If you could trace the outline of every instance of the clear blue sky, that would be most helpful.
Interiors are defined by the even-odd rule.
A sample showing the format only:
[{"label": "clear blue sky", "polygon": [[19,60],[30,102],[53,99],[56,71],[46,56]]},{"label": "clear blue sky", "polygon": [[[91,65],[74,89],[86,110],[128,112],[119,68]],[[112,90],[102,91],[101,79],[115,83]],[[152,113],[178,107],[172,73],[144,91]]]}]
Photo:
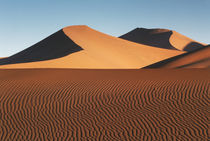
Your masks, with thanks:
[{"label": "clear blue sky", "polygon": [[119,36],[137,27],[154,28],[166,28],[178,31],[179,32],[198,41],[206,43],[210,43],[210,0],[0,0],[0,57],[11,55],[28,47],[39,41],[62,28],[69,25],[87,25],[102,32],[115,36]]}]

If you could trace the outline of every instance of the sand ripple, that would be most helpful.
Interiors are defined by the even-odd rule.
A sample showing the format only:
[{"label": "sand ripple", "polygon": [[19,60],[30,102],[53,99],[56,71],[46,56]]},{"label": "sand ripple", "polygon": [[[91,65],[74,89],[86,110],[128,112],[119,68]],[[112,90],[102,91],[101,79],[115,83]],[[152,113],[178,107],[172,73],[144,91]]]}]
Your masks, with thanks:
[{"label": "sand ripple", "polygon": [[68,80],[53,80],[49,81],[33,80],[6,80],[0,80],[0,140],[194,140],[207,140],[208,136],[208,105],[209,101],[208,97],[210,92],[209,87],[209,81],[193,80],[177,80],[173,81],[165,80],[124,80],[76,80],[72,81]]}]

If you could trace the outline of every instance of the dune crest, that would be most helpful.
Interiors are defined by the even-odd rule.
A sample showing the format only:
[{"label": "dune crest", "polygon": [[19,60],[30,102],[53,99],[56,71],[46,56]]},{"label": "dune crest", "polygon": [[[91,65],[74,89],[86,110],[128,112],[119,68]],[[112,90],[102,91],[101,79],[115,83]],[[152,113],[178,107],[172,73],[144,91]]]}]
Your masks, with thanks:
[{"label": "dune crest", "polygon": [[173,50],[188,51],[192,51],[204,46],[208,44],[206,44],[200,43],[189,38],[175,31],[170,30],[166,29],[151,29],[141,28],[137,28],[119,37],[120,38],[138,43],[147,45],[159,48],[169,49]]},{"label": "dune crest", "polygon": [[207,45],[208,44],[204,44],[191,39],[190,38],[183,35],[175,31],[172,31],[173,33],[171,37],[170,36],[170,41],[171,45],[178,49],[179,50],[191,52],[190,51],[196,50]]},{"label": "dune crest", "polygon": [[62,30],[59,30],[59,31],[53,34],[39,42],[24,50],[7,58],[2,58],[0,61],[0,65],[13,64],[23,63],[32,62],[36,62],[54,59],[63,57],[68,55],[82,50],[82,48],[77,45],[70,39],[66,36]]},{"label": "dune crest", "polygon": [[[63,29],[63,31],[68,38],[73,42],[72,45],[77,46],[81,48],[81,50],[68,55],[62,57],[49,60],[44,60],[37,62],[31,62],[0,66],[0,68],[86,68],[91,69],[89,68],[102,69],[134,69],[143,67],[160,61],[183,53],[184,52],[173,50],[167,50],[153,47],[149,47],[145,45],[135,43],[128,41],[115,37],[110,36],[92,29],[87,26],[70,26]],[[37,51],[33,53],[38,53]]]},{"label": "dune crest", "polygon": [[194,51],[190,52],[180,55],[164,60],[148,66],[144,68],[210,68],[210,45],[198,49]]}]

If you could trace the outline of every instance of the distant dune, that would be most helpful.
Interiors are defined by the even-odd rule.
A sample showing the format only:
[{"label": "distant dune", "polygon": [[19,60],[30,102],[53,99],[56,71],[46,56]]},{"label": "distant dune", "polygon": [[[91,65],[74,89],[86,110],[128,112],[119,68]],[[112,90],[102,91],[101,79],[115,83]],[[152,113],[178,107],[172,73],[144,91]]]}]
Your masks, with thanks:
[{"label": "distant dune", "polygon": [[5,59],[0,59],[0,68],[84,68],[107,69],[132,69],[141,68],[160,61],[183,53],[182,51],[173,50],[169,50],[153,47],[148,47],[147,45],[139,44],[118,38],[107,35],[92,29],[86,26],[71,26],[63,29],[31,47],[23,51]]},{"label": "distant dune", "polygon": [[95,70],[41,69],[29,69],[17,70],[14,69],[10,70],[0,70],[0,127],[0,140],[96,140],[157,140],[208,140],[208,111],[209,105],[208,100],[210,77],[209,69],[179,69],[169,70],[165,69],[135,70]]},{"label": "distant dune", "polygon": [[137,28],[133,30],[124,35],[118,37],[124,39],[138,43],[156,47],[161,48],[175,50],[188,51],[192,51],[197,49],[206,45],[207,44],[200,43],[189,38],[175,31],[170,30],[166,29],[151,29],[141,28]]},{"label": "distant dune", "polygon": [[206,46],[191,52],[176,56],[159,62],[148,66],[144,68],[210,68],[210,45],[208,46]]},{"label": "distant dune", "polygon": [[45,39],[30,47],[22,51],[7,58],[0,60],[0,65],[11,64],[24,63],[31,62],[35,62],[49,60],[63,57],[78,51],[82,50],[82,48],[81,48],[72,41],[69,37],[64,34],[62,30],[59,31],[53,34]]}]

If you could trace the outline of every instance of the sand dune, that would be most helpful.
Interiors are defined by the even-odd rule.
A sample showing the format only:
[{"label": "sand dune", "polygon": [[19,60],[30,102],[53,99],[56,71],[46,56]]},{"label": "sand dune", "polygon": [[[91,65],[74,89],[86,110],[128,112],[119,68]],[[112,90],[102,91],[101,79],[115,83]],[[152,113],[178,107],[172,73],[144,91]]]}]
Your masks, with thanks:
[{"label": "sand dune", "polygon": [[35,69],[27,70],[0,70],[0,114],[1,118],[0,125],[0,140],[208,140],[208,99],[210,78],[209,69],[187,69],[161,70],[157,69],[143,70],[89,70]]},{"label": "sand dune", "polygon": [[63,57],[78,51],[82,50],[82,48],[77,45],[67,36],[66,36],[62,30],[59,31],[53,34],[45,39],[30,47],[22,51],[7,58],[2,58],[4,59],[0,60],[0,65],[11,64],[24,63],[31,62],[35,62],[49,60]]},{"label": "sand dune", "polygon": [[144,68],[210,68],[210,45],[208,46],[206,46],[194,51],[180,55],[164,60],[154,64],[150,65]]},{"label": "sand dune", "polygon": [[[6,58],[0,58],[0,140],[110,140],[208,140],[208,118],[210,74],[210,46],[200,47],[203,45],[188,38],[174,31],[158,29],[149,30],[147,29],[137,29],[121,37],[132,41],[129,41],[107,35],[92,29],[86,26],[69,26],[55,33],[36,44],[16,54]],[[138,69],[143,68],[161,68],[159,69]],[[190,68],[188,69],[170,69],[172,68]],[[185,51],[191,51],[186,54]]]},{"label": "sand dune", "polygon": [[200,43],[189,38],[175,31],[170,30],[166,29],[149,29],[141,28],[137,28],[119,37],[120,38],[124,39],[138,43],[156,47],[161,48],[175,50],[188,51],[192,51],[197,49],[206,45],[207,44]]},{"label": "sand dune", "polygon": [[[80,68],[113,69],[118,68],[125,69],[131,69],[140,68],[183,53],[184,52],[173,50],[168,50],[152,47],[148,47],[147,45],[139,44],[128,41],[107,35],[92,29],[86,26],[71,26],[65,28],[57,33],[39,43],[24,51],[10,57],[6,59],[0,60],[1,68]],[[59,45],[59,43],[65,41],[65,43]],[[66,35],[70,39],[68,40],[66,39]],[[71,49],[68,51],[66,50]]]}]

